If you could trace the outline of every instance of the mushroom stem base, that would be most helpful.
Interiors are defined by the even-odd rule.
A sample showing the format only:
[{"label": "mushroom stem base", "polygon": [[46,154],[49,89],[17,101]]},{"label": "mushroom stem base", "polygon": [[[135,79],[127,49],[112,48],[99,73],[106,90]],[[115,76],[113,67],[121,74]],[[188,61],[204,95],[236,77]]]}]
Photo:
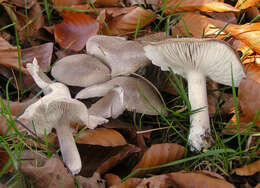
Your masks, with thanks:
[{"label": "mushroom stem base", "polygon": [[206,79],[204,75],[200,73],[194,71],[187,73],[188,87],[188,91],[189,99],[191,106],[191,110],[195,112],[190,116],[191,128],[190,127],[189,142],[192,146],[191,149],[193,150],[195,149],[200,151],[200,150],[209,148],[211,144],[210,128],[210,124],[208,108],[207,94],[206,85]]},{"label": "mushroom stem base", "polygon": [[56,131],[58,138],[62,155],[63,160],[67,167],[69,168],[73,175],[77,174],[80,172],[82,165],[80,156],[72,134],[72,131],[69,125],[58,125],[62,127],[56,127]]}]

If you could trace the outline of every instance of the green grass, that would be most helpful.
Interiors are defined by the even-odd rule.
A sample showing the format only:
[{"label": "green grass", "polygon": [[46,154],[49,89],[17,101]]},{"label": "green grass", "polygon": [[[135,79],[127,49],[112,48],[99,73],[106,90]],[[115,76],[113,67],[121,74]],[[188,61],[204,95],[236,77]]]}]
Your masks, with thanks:
[{"label": "green grass", "polygon": [[[232,90],[234,104],[237,128],[236,132],[232,133],[222,133],[222,131],[227,124],[221,114],[220,107],[218,103],[218,110],[216,114],[212,119],[212,133],[215,139],[215,143],[208,151],[193,153],[189,152],[189,144],[187,139],[189,123],[189,115],[204,109],[197,109],[192,111],[187,94],[187,90],[183,84],[183,80],[178,78],[178,76],[174,74],[174,70],[170,70],[174,79],[173,81],[169,76],[169,81],[178,93],[173,100],[171,108],[164,108],[169,112],[169,117],[165,117],[160,110],[152,106],[153,109],[158,112],[160,118],[159,123],[161,127],[171,127],[166,129],[158,129],[162,142],[177,142],[185,147],[185,155],[183,159],[175,161],[165,164],[148,168],[139,169],[125,177],[122,182],[138,173],[138,172],[183,164],[185,170],[195,170],[200,168],[204,169],[203,162],[208,163],[212,169],[222,175],[229,177],[232,171],[238,167],[260,158],[256,154],[260,144],[260,138],[254,147],[250,148],[246,148],[246,142],[253,134],[252,130],[260,113],[260,109],[252,122],[248,123],[248,128],[246,132],[240,130],[246,125],[240,125],[238,105],[237,101],[236,90],[233,83],[232,87],[222,88],[218,90],[223,93],[227,90]],[[22,151],[26,149],[31,149],[26,144],[25,139],[31,139],[38,143],[43,143],[46,148],[45,152],[49,158],[52,156],[51,147],[56,147],[47,142],[47,135],[41,140],[35,137],[22,134],[18,129],[16,123],[16,116],[14,119],[10,111],[10,104],[5,105],[0,98],[1,111],[1,115],[5,120],[9,127],[5,134],[0,137],[0,146],[9,153],[10,159],[5,165],[0,173],[0,180],[4,175],[5,170],[12,165],[14,169],[14,176],[5,184],[9,187],[17,186],[22,188],[25,187],[25,179],[19,169],[22,162],[21,155]],[[164,30],[167,35],[170,35],[172,26],[180,20],[184,23],[187,36],[191,36],[189,29],[182,18],[183,13],[174,13],[180,3],[174,7],[174,10],[169,14],[165,16],[166,2],[162,8],[150,15],[156,14],[160,14],[153,30],[158,31]],[[53,22],[53,13],[55,8],[57,8],[79,12],[89,12],[89,10],[74,9],[69,7],[53,7],[48,0],[43,0],[46,16],[50,26]],[[0,31],[13,27],[16,41],[19,65],[21,70],[21,60],[18,33],[16,27],[16,21],[12,15],[12,23],[1,28]],[[134,38],[138,37],[140,33],[141,27],[146,20],[142,24],[140,17],[134,34]],[[19,83],[21,91],[18,91],[18,99],[23,97],[22,83]],[[6,97],[8,102],[10,94],[8,91],[10,80],[6,86]],[[258,40],[254,45],[250,46],[247,52],[242,55],[241,59],[243,59],[248,51],[260,42]],[[139,130],[142,130],[143,126],[142,115],[139,121]],[[226,28],[227,24],[214,36],[216,37]],[[86,129],[82,129],[75,138],[76,139]],[[241,23],[244,19],[244,14],[239,16]],[[260,15],[251,20],[252,24]],[[22,74],[20,69],[19,76],[21,81]],[[94,4],[92,3],[94,10],[90,10],[96,12]],[[75,180],[80,188],[81,186],[77,180]],[[139,88],[141,93],[143,89]],[[148,99],[145,100],[149,103]],[[26,26],[26,29],[30,28]],[[40,92],[36,97],[40,95]]]}]

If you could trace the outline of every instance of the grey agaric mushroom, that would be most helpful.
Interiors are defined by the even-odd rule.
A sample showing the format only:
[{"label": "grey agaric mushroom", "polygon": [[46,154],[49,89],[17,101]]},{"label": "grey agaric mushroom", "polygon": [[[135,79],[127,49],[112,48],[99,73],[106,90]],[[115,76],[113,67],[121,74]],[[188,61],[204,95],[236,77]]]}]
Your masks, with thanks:
[{"label": "grey agaric mushroom", "polygon": [[206,83],[206,76],[219,83],[231,86],[232,84],[232,72],[233,74],[234,84],[236,88],[245,75],[242,65],[239,58],[228,44],[223,41],[215,39],[206,39],[184,38],[182,39],[170,39],[153,43],[144,47],[145,54],[152,62],[154,64],[160,67],[164,71],[169,70],[169,66],[176,73],[186,78],[188,83],[188,95],[192,110],[200,110],[192,114],[190,118],[191,125],[189,137],[189,141],[193,148],[199,150],[208,148],[211,144],[210,124],[208,110]]},{"label": "grey agaric mushroom", "polygon": [[70,169],[73,174],[79,173],[81,169],[81,160],[72,134],[72,130],[70,127],[70,122],[77,122],[86,125],[91,129],[95,128],[99,124],[107,122],[107,120],[101,117],[90,116],[87,109],[85,105],[76,99],[72,99],[68,88],[64,84],[56,82],[56,83],[51,82],[49,78],[40,70],[36,59],[34,59],[33,63],[27,63],[27,69],[32,76],[37,85],[43,90],[46,95],[36,102],[30,105],[19,118],[23,120],[28,128],[35,132],[39,136],[43,136],[45,132],[49,134],[53,128],[55,128],[58,138],[63,159],[68,168]]},{"label": "grey agaric mushroom", "polygon": [[[96,97],[106,96],[111,90],[119,86],[123,89],[118,89],[114,91],[114,95],[118,95],[118,99],[119,98],[123,99],[123,105],[124,109],[131,111],[136,110],[137,113],[144,113],[150,115],[159,115],[151,106],[152,105],[164,114],[167,112],[163,108],[163,102],[153,88],[152,88],[144,81],[140,79],[132,77],[124,76],[120,76],[112,79],[104,83],[91,86],[84,89],[79,92],[76,96],[76,98],[81,99]],[[117,105],[121,105],[119,99],[115,100],[112,96],[107,97],[101,101],[96,102],[98,103],[102,103],[107,105],[106,108],[111,108],[111,105],[108,105],[109,101],[113,102],[114,101],[118,101]],[[144,95],[150,103],[150,104],[145,100]],[[116,115],[111,114],[111,116],[118,116],[118,114]],[[143,93],[143,96],[140,91],[140,89]],[[96,104],[92,104],[95,106]]]},{"label": "grey agaric mushroom", "polygon": [[53,67],[51,72],[53,77],[58,81],[65,83],[65,84],[75,86],[86,87],[91,85],[100,83],[108,80],[111,78],[110,73],[110,69],[98,59],[89,55],[83,54],[76,54],[78,55],[73,55],[67,56],[59,60]]},{"label": "grey agaric mushroom", "polygon": [[86,44],[87,53],[95,56],[102,60],[105,64],[109,66],[111,70],[111,76],[114,77],[120,75],[127,75],[136,72],[140,68],[150,63],[149,59],[144,55],[144,51],[142,46],[139,42],[135,41],[129,41],[122,37],[108,36],[100,35],[96,35],[89,38]]}]

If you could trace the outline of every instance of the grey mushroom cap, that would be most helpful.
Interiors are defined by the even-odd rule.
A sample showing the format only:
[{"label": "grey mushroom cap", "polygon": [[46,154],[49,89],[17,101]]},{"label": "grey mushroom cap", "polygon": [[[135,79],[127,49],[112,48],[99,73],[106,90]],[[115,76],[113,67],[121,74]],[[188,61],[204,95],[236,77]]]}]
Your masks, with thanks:
[{"label": "grey mushroom cap", "polygon": [[59,60],[53,67],[51,73],[52,75],[57,81],[62,82],[68,85],[74,86],[87,87],[94,84],[101,83],[110,79],[111,78],[110,73],[111,72],[109,68],[98,59],[92,56],[84,54],[76,54],[78,55],[73,55],[67,56]]},{"label": "grey mushroom cap", "polygon": [[142,46],[139,42],[135,41],[129,41],[124,38],[120,37],[108,36],[100,35],[96,35],[89,38],[86,44],[87,53],[95,56],[102,60],[106,64],[111,68],[111,73],[112,77],[120,75],[128,75],[135,72],[140,68],[150,63],[149,59],[145,56],[144,51]]},{"label": "grey mushroom cap", "polygon": [[[115,87],[119,86],[123,89],[123,93],[124,105],[127,110],[131,111],[136,110],[137,113],[142,113],[150,115],[158,115],[158,113],[150,106],[152,105],[164,114],[167,114],[165,110],[161,108],[165,107],[164,106],[163,103],[154,89],[150,86],[144,81],[138,78],[131,77],[125,76],[114,77],[113,79],[101,84],[94,85],[86,88],[80,91],[76,96],[76,98],[80,99],[84,99],[94,97],[99,97],[104,96]],[[147,98],[148,101],[144,99]],[[149,101],[150,105],[148,102]]]},{"label": "grey mushroom cap", "polygon": [[186,72],[189,70],[194,70],[200,72],[204,75],[217,82],[222,84],[232,86],[232,78],[231,69],[233,74],[234,84],[237,87],[242,79],[245,75],[242,65],[239,58],[232,48],[225,42],[221,40],[215,39],[180,38],[181,39],[169,39],[162,41],[153,43],[144,47],[145,53],[148,58],[153,61],[152,63],[160,67],[163,71],[168,71],[170,66],[174,72],[183,76],[186,77]]}]

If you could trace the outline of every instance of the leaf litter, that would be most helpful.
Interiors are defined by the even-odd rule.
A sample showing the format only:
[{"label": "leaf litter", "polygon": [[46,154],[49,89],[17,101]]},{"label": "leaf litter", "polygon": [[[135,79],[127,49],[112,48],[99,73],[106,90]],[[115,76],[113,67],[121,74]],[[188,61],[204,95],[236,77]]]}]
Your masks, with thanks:
[{"label": "leaf litter", "polygon": [[[223,86],[217,85],[208,96],[211,119],[216,118],[219,114],[232,117],[224,121],[232,124],[229,134],[237,134],[238,130],[246,134],[246,151],[259,151],[259,117],[255,119],[255,124],[251,124],[260,108],[258,104],[259,84],[259,71],[253,67],[257,66],[259,57],[259,24],[256,20],[249,24],[247,19],[256,17],[259,12],[259,5],[257,1],[251,0],[233,2],[227,1],[192,1],[188,0],[178,1],[170,0],[164,1],[150,0],[144,1],[98,0],[91,2],[76,0],[53,0],[49,3],[33,1],[13,0],[11,1],[0,1],[3,12],[0,21],[1,30],[0,37],[0,63],[2,67],[0,73],[4,78],[15,77],[10,81],[16,88],[21,89],[18,82],[22,81],[23,89],[29,89],[34,83],[26,68],[26,64],[31,63],[36,56],[42,71],[48,73],[52,68],[52,76],[59,81],[69,85],[73,98],[79,96],[77,91],[95,88],[88,95],[92,99],[80,99],[85,103],[92,104],[89,109],[90,115],[98,115],[111,121],[93,130],[86,129],[84,123],[75,130],[71,125],[82,161],[82,169],[79,175],[73,176],[65,166],[55,150],[59,148],[56,135],[57,131],[53,130],[50,136],[41,138],[41,142],[26,133],[26,129],[18,123],[14,124],[25,138],[21,137],[17,130],[13,129],[6,134],[12,123],[28,104],[26,99],[30,95],[22,93],[22,101],[10,102],[11,112],[7,112],[1,109],[0,130],[1,138],[5,138],[8,144],[12,142],[17,143],[22,140],[26,148],[37,152],[46,159],[40,164],[34,161],[38,157],[34,155],[23,157],[19,169],[25,177],[26,182],[36,187],[170,187],[230,187],[246,185],[244,181],[235,182],[231,172],[218,164],[210,171],[190,171],[195,168],[193,163],[181,164],[173,168],[160,168],[156,170],[149,168],[175,161],[183,160],[194,155],[187,148],[185,143],[176,137],[183,134],[184,139],[188,134],[183,132],[183,125],[186,124],[181,113],[187,109],[183,104],[166,99],[167,106],[171,104],[170,112],[177,110],[175,114],[168,113],[168,124],[182,133],[173,133],[169,128],[164,129],[165,123],[156,116],[142,115],[152,110],[149,101],[156,106],[160,106],[165,110],[161,102],[151,102],[151,93],[158,94],[153,85],[160,86],[166,85],[156,76],[150,76],[147,67],[155,73],[161,72],[152,65],[145,66],[149,61],[137,67],[127,58],[136,62],[135,58],[138,51],[143,56],[143,46],[172,37],[190,36],[200,38],[216,38],[226,40],[243,57],[242,62],[249,70],[247,78],[242,81],[238,89],[239,115],[240,125],[237,125],[236,111],[232,94],[221,90]],[[89,75],[87,66],[83,71],[78,65],[88,64],[88,60],[74,61],[70,68],[65,67],[59,70],[59,78],[53,73],[55,65],[60,65],[56,54],[60,54],[66,58],[71,54],[86,54],[90,55],[100,60],[108,68],[106,72],[99,72],[98,81],[93,83],[87,83],[83,80],[80,84],[76,83],[80,76],[79,72]],[[107,46],[93,45],[94,52],[85,47],[91,37],[97,35],[114,35],[112,39],[125,41],[136,43],[133,39],[138,38],[138,44],[134,52],[130,52],[131,47],[125,46],[126,53],[120,52],[125,48],[118,45],[114,55],[110,55],[114,42],[108,42]],[[234,171],[238,176],[249,176],[252,180],[246,183],[251,186],[258,186],[255,177],[259,171],[257,157],[259,153],[255,152],[254,162],[243,167],[242,158]],[[17,152],[14,148],[6,152],[7,145],[1,143],[1,163],[1,167],[11,161],[19,159]],[[16,46],[15,37],[15,32],[4,28],[6,24],[15,25],[20,43]],[[170,90],[158,88],[164,97],[169,95],[178,97],[178,85],[171,94],[164,92]],[[151,87],[149,92],[144,91],[145,99],[139,89],[143,82]],[[122,178],[139,169],[148,169],[139,171],[135,177],[131,177],[121,183]],[[16,165],[10,165],[4,175],[17,172]],[[130,81],[122,85],[120,77],[126,80],[140,80],[132,86]],[[166,35],[156,37],[159,31],[165,31]],[[49,31],[48,35],[43,35],[41,28],[45,28],[44,32]],[[34,95],[40,90],[29,90]],[[143,131],[148,132],[148,136],[138,133]],[[219,136],[224,140],[225,136],[224,131]],[[161,115],[157,110],[153,115]],[[168,81],[168,86],[172,86],[172,82]],[[63,82],[62,76],[67,76]],[[6,85],[0,85],[2,90]],[[115,122],[109,117],[116,118]],[[142,100],[141,105],[136,102]],[[190,169],[185,165],[192,165]],[[98,120],[89,118],[93,121]]]}]

